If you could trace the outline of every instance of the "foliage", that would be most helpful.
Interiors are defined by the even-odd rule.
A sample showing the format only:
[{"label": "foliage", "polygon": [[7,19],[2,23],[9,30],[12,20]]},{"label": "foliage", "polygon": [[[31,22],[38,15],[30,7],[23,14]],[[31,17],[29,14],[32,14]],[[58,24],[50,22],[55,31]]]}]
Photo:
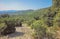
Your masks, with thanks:
[{"label": "foliage", "polygon": [[40,21],[36,21],[32,24],[31,28],[32,26],[33,30],[34,28],[36,33],[37,39],[43,39],[46,34],[47,25],[46,27],[44,23],[42,20],[38,20]]},{"label": "foliage", "polygon": [[[22,23],[27,23],[28,25],[32,25],[30,27],[35,30],[34,36],[35,34],[36,38],[37,39],[46,39],[44,38],[49,39],[56,39],[57,35],[56,37],[57,33],[55,33],[59,30],[60,26],[60,0],[52,0],[53,2],[52,6],[47,8],[40,9],[31,11],[27,10],[29,11],[24,11],[22,15],[22,13],[20,14],[18,14],[14,15],[16,14],[10,15],[6,14],[0,15],[0,29],[3,27],[7,27],[4,25],[13,26],[20,25],[21,24],[22,26]],[[15,13],[19,13],[21,12],[17,12]]]}]

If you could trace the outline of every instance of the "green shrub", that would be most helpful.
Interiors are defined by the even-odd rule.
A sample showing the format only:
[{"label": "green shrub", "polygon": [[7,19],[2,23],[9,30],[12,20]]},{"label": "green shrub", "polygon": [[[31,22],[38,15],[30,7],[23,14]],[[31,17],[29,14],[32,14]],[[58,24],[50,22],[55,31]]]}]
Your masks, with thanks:
[{"label": "green shrub", "polygon": [[39,21],[34,22],[31,27],[35,30],[36,34],[36,38],[39,39],[43,39],[46,34],[47,25],[46,27],[44,23],[44,22],[39,20]]},{"label": "green shrub", "polygon": [[5,17],[9,17],[9,14],[2,14],[0,17],[5,18]]},{"label": "green shrub", "polygon": [[42,20],[38,20],[40,21],[35,21],[32,25],[31,27],[33,27],[31,28],[35,30],[35,34],[34,35],[35,39],[56,39],[57,32],[56,34],[57,30],[57,27],[52,26],[54,27],[49,27],[46,25],[45,24]]}]

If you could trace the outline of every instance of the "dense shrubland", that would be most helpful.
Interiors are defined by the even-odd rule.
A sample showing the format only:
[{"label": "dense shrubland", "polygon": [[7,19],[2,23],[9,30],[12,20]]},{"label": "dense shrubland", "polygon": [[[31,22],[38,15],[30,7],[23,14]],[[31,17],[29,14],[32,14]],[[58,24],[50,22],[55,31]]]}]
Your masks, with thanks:
[{"label": "dense shrubland", "polygon": [[[60,7],[59,6],[60,3],[59,3],[59,0],[53,0],[53,2],[54,4],[52,5],[52,7],[47,8],[43,9],[44,12],[41,11],[41,12],[36,12],[36,14],[40,13],[39,15],[40,15],[39,18],[40,18],[39,20],[36,20],[33,23],[31,23],[31,27],[32,27],[32,29],[34,29],[35,30],[35,34],[34,34],[35,39],[60,39],[59,37],[60,37],[59,35],[59,32],[60,32]],[[34,16],[38,18],[37,15]],[[43,13],[42,15],[41,12]],[[40,14],[41,14],[41,15]],[[35,19],[36,19],[36,18]]]},{"label": "dense shrubland", "polygon": [[[13,29],[13,32],[15,32],[15,26],[22,26],[23,23],[25,23],[28,24],[28,26],[30,26],[31,28],[34,29],[35,33],[33,33],[33,35],[35,39],[60,39],[59,37],[60,37],[59,35],[59,32],[60,32],[60,6],[59,5],[60,4],[59,2],[60,0],[53,0],[53,3],[51,7],[45,8],[43,9],[32,11],[24,14],[19,14],[19,15],[8,15],[8,14],[3,14],[3,15],[0,15],[0,34],[6,34],[7,32],[6,31],[12,32]],[[11,27],[12,30],[11,31],[8,28]],[[3,33],[1,33],[2,31]],[[4,33],[5,31],[6,33]],[[18,12],[19,13],[19,12]],[[7,29],[8,29],[8,30]],[[4,32],[3,32],[4,31]],[[58,31],[59,31],[59,32]],[[58,37],[59,36],[59,37]]]},{"label": "dense shrubland", "polygon": [[[16,29],[15,29],[15,27],[20,26],[21,27],[22,26],[22,23],[24,20],[21,17],[18,17],[16,18],[7,14],[3,14],[3,15],[2,14],[0,19],[0,35],[6,35],[15,32]],[[3,17],[2,16],[3,16]],[[9,17],[8,17],[9,16]]]}]

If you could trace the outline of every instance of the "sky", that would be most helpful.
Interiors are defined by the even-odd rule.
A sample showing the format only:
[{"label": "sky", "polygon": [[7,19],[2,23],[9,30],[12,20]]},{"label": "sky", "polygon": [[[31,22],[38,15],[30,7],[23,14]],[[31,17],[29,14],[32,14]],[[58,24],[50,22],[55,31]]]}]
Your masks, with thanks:
[{"label": "sky", "polygon": [[23,10],[32,9],[36,10],[37,9],[44,8],[48,7],[52,5],[52,0],[0,0],[0,10]]}]

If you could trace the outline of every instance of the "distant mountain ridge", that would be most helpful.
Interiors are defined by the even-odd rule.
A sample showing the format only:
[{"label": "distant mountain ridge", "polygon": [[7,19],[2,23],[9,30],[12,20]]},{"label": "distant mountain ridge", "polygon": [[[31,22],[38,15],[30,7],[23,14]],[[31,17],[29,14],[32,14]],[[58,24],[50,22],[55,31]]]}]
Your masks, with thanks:
[{"label": "distant mountain ridge", "polygon": [[35,10],[6,10],[4,11],[0,11],[0,14],[20,14],[33,11]]}]

